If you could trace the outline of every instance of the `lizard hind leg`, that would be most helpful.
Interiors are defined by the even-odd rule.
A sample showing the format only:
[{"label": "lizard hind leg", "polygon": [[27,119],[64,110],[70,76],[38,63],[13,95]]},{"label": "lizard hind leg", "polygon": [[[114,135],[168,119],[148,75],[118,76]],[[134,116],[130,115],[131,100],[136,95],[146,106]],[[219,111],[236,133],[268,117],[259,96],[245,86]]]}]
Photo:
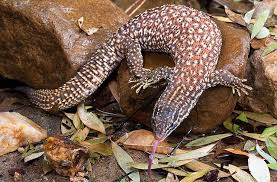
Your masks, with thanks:
[{"label": "lizard hind leg", "polygon": [[247,92],[252,90],[252,87],[249,86],[243,83],[247,81],[246,79],[241,79],[233,75],[233,74],[226,70],[215,70],[210,76],[209,81],[207,84],[207,88],[215,86],[219,84],[225,86],[231,87],[234,95],[236,91],[240,97],[241,96],[241,92],[245,93],[246,95],[250,94]]},{"label": "lizard hind leg", "polygon": [[153,70],[143,68],[143,56],[142,56],[140,43],[131,39],[132,40],[127,39],[125,43],[127,64],[130,72],[132,76],[128,83],[130,83],[134,84],[131,88],[136,90],[137,95],[140,91],[145,89],[157,83],[162,79],[169,80],[172,74],[173,69],[169,67],[159,67]]}]

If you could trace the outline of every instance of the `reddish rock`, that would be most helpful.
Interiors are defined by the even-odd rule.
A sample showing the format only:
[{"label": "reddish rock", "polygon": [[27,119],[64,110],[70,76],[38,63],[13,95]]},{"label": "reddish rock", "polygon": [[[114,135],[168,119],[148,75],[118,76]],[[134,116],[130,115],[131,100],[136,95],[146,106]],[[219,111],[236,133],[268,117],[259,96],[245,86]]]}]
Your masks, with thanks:
[{"label": "reddish rock", "polygon": [[266,56],[262,57],[263,49],[254,51],[254,52],[250,58],[250,66],[248,70],[248,79],[251,83],[251,84],[254,89],[249,96],[244,97],[239,101],[242,106],[247,109],[256,112],[265,113],[269,113],[273,115],[273,116],[277,118],[277,51],[271,53]]},{"label": "reddish rock", "polygon": [[[15,0],[11,1],[0,1],[0,74],[4,77],[21,81],[35,88],[56,88],[69,79],[81,65],[89,59],[89,53],[94,52],[98,44],[102,43],[106,38],[109,31],[116,31],[118,27],[129,19],[122,10],[108,0],[84,0],[80,1],[62,0],[51,1],[47,0]],[[84,18],[84,28],[100,28],[95,34],[88,36],[80,30],[76,23],[78,19],[83,16]]]},{"label": "reddish rock", "polygon": [[[237,102],[237,96],[233,95],[231,89],[223,86],[217,86],[217,87],[209,89],[203,93],[197,105],[192,111],[187,119],[178,127],[177,132],[184,132],[192,126],[193,128],[193,132],[198,133],[207,132],[213,129],[224,121],[232,112]],[[247,31],[232,24],[228,24],[216,21],[222,32],[223,38],[223,45],[218,65],[217,66],[218,69],[226,69],[242,79],[244,77],[248,54],[249,54],[250,41],[249,34]],[[134,90],[130,90],[131,84],[128,84],[129,74],[126,64],[122,64],[118,73],[118,90],[120,98],[120,106],[126,114],[133,117],[133,119],[150,126],[152,111],[153,106],[161,91],[162,85],[157,88],[151,88],[146,90],[141,94],[137,95]],[[168,56],[160,54],[158,57],[150,53],[146,53],[144,57],[145,63],[145,67],[150,68],[166,65],[172,66],[173,63]]]},{"label": "reddish rock", "polygon": [[[198,1],[192,0],[156,0],[154,1],[145,1],[141,7],[135,11],[132,17],[141,13],[148,9],[149,9],[167,4],[171,4],[184,5],[200,10],[200,5]],[[125,0],[112,0],[114,3],[118,5],[121,9],[128,10],[130,7],[135,1]],[[132,12],[135,8],[130,8],[129,11],[125,12],[128,14]]]}]

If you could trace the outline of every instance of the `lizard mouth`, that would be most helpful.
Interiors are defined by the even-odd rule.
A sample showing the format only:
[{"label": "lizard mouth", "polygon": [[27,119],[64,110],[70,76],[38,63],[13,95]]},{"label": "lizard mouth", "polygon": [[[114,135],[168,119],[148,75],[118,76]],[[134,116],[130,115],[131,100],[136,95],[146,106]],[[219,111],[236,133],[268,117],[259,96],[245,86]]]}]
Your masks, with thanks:
[{"label": "lizard mouth", "polygon": [[160,139],[155,139],[154,143],[153,141],[153,146],[152,151],[149,157],[148,162],[148,176],[151,176],[151,168],[154,158],[157,148],[159,144],[162,140]]}]

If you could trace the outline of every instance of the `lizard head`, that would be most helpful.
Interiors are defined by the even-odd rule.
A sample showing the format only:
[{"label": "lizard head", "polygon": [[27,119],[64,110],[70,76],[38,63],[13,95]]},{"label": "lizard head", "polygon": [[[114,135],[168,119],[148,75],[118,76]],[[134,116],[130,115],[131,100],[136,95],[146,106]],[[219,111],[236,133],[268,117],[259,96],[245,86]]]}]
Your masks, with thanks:
[{"label": "lizard head", "polygon": [[[160,142],[167,138],[182,122],[189,114],[191,110],[195,105],[198,99],[202,92],[201,89],[199,92],[197,89],[190,91],[187,90],[186,87],[179,84],[176,85],[177,82],[171,82],[166,88],[166,89],[160,97],[156,103],[153,113],[152,118],[152,127],[154,131],[155,135],[155,140],[153,143],[152,153],[149,157],[148,166],[148,172],[150,175],[151,165],[157,148]],[[184,94],[186,92],[187,96]]]},{"label": "lizard head", "polygon": [[154,131],[155,135],[155,141],[153,142],[153,146],[151,155],[149,156],[148,165],[148,174],[150,175],[151,170],[151,166],[153,161],[156,150],[160,142],[167,138],[180,124],[183,120],[185,115],[182,114],[184,109],[186,110],[187,109],[183,107],[178,104],[170,104],[170,102],[164,102],[164,96],[162,95],[157,102],[155,106],[152,118],[152,127]]}]

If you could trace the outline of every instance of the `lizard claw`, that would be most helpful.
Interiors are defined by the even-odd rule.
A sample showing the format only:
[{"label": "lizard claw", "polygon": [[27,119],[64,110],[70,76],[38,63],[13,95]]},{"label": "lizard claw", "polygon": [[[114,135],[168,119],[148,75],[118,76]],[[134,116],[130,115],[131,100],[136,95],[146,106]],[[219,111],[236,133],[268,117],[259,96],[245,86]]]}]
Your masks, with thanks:
[{"label": "lizard claw", "polygon": [[242,83],[247,81],[247,79],[241,79],[237,81],[239,82],[234,86],[232,86],[232,93],[235,94],[237,92],[239,96],[241,96],[241,92],[242,92],[247,95],[249,95],[248,89],[249,91],[253,90],[253,88],[245,84]]},{"label": "lizard claw", "polygon": [[156,83],[151,79],[146,79],[142,78],[137,80],[133,83],[137,83],[130,88],[132,89],[136,89],[136,93],[139,94],[140,91],[143,90],[144,90],[149,87],[153,85],[154,84]]}]

